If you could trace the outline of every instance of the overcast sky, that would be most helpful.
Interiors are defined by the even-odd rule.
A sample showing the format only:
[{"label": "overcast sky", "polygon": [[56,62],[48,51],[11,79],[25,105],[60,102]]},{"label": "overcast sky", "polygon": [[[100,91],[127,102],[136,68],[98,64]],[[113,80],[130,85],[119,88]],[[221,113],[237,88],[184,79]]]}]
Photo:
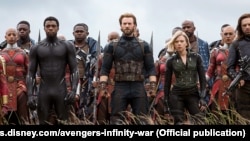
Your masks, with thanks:
[{"label": "overcast sky", "polygon": [[59,19],[60,27],[58,34],[63,34],[68,39],[73,39],[72,30],[73,32],[73,26],[78,23],[86,23],[89,27],[90,36],[97,39],[99,31],[101,36],[101,45],[104,46],[107,42],[107,34],[112,31],[117,31],[121,34],[118,20],[120,15],[126,12],[133,13],[137,18],[138,27],[140,30],[140,37],[150,43],[151,33],[153,33],[154,57],[156,58],[160,50],[164,47],[164,43],[171,35],[172,28],[180,25],[186,18],[194,21],[196,28],[195,34],[209,43],[220,38],[220,29],[221,25],[227,23],[236,26],[238,18],[244,13],[250,12],[250,0],[170,0],[69,0],[65,1],[61,0],[1,0],[0,9],[0,41],[4,40],[5,31],[11,27],[15,28],[17,23],[22,20],[26,20],[30,22],[31,26],[31,37],[37,41],[40,28],[42,38],[45,38],[45,34],[43,28],[43,22],[46,17],[50,16],[54,16]]}]

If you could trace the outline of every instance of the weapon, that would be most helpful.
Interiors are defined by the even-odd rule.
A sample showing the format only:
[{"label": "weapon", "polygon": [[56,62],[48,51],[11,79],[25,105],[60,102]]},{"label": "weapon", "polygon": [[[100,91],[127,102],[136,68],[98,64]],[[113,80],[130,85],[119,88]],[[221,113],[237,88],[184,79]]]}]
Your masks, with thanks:
[{"label": "weapon", "polygon": [[228,94],[235,90],[239,83],[239,82],[246,72],[249,73],[250,62],[248,61],[250,61],[250,57],[244,56],[246,57],[241,58],[239,61],[240,69],[238,73],[231,83],[230,84],[228,88],[226,90],[222,95],[223,96],[226,94]]},{"label": "weapon", "polygon": [[38,40],[39,43],[41,41],[41,37],[40,30],[39,28]]},{"label": "weapon", "polygon": [[[95,74],[93,80],[93,82],[97,82],[98,81],[97,79],[99,75],[99,63],[100,47],[100,32],[99,30],[98,40],[96,52],[96,58],[97,56],[95,67]],[[93,122],[95,125],[97,118],[97,94],[99,90],[98,91],[98,86],[95,87],[94,95],[94,99],[93,103],[94,101],[93,112]]]},{"label": "weapon", "polygon": [[38,94],[39,85],[35,84],[33,84],[37,86],[34,86],[33,95],[34,96],[36,97],[35,102],[36,100],[36,109],[33,109],[29,108],[29,112],[30,120],[31,124],[35,124],[35,125],[39,124],[39,120],[37,112],[37,92]]},{"label": "weapon", "polygon": [[[149,46],[152,52],[152,55],[153,55],[153,32],[151,33],[151,39],[150,39],[150,43]],[[156,97],[154,97],[154,99],[153,99],[152,103],[150,104],[150,107],[149,107],[149,114],[153,108],[155,102]],[[157,93],[157,89],[158,89],[159,83],[160,82],[161,76],[160,76],[160,79],[159,79],[156,87],[155,93]],[[148,80],[149,78],[147,78]],[[148,76],[147,76],[148,77]]]},{"label": "weapon", "polygon": [[153,31],[151,34],[150,47],[152,51],[152,56],[153,54]]}]

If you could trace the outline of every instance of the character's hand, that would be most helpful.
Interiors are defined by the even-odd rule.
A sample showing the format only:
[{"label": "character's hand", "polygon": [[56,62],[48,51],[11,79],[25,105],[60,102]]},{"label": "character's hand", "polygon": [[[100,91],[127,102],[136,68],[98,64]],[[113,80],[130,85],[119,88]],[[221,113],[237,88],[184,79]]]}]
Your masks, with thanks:
[{"label": "character's hand", "polygon": [[199,106],[201,111],[203,111],[207,108],[207,104],[205,100],[204,99],[200,99],[199,102]]},{"label": "character's hand", "polygon": [[99,86],[100,90],[104,90],[108,88],[107,87],[108,83],[105,81],[101,81],[99,84]]},{"label": "character's hand", "polygon": [[145,83],[145,85],[144,86],[146,91],[149,91],[150,89],[150,83]]},{"label": "character's hand", "polygon": [[76,96],[75,92],[72,91],[68,93],[64,99],[65,103],[69,105],[74,104],[75,100],[75,94]]},{"label": "character's hand", "polygon": [[108,86],[107,88],[108,83],[106,81],[103,81],[99,82],[99,93],[103,96],[107,96],[108,90]]},{"label": "character's hand", "polygon": [[149,94],[151,97],[155,97],[156,95],[156,82],[152,81],[150,83],[150,87]]},{"label": "character's hand", "polygon": [[240,88],[245,85],[245,81],[244,80],[240,80],[238,86],[238,88]]},{"label": "character's hand", "polygon": [[35,110],[37,107],[37,97],[33,95],[29,95],[28,98],[27,104],[28,106],[31,110]]},{"label": "character's hand", "polygon": [[99,82],[99,90],[102,91],[107,91],[107,87],[108,83],[106,81],[103,81]]}]

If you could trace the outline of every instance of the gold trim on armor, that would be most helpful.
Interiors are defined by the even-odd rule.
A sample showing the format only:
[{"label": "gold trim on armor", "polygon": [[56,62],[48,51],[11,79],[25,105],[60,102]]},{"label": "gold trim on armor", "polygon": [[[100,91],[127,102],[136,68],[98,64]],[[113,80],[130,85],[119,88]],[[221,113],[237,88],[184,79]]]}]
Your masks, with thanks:
[{"label": "gold trim on armor", "polygon": [[223,74],[222,79],[224,82],[229,80],[229,79],[228,75],[224,75]]},{"label": "gold trim on armor", "polygon": [[3,100],[3,104],[7,104],[8,102],[8,95],[4,95],[2,96]]},{"label": "gold trim on armor", "polygon": [[11,83],[14,82],[15,79],[14,76],[8,76],[7,79],[7,81]]}]

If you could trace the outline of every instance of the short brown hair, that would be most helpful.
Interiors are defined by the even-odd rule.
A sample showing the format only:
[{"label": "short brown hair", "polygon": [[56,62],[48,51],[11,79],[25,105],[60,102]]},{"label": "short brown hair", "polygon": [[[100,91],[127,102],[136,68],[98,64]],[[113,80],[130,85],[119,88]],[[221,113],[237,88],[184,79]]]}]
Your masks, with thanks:
[{"label": "short brown hair", "polygon": [[126,17],[127,18],[131,18],[129,17],[133,18],[134,22],[134,23],[137,27],[137,21],[135,16],[133,15],[135,14],[129,13],[125,13],[121,15],[119,19],[120,26],[122,23],[122,19]]}]

